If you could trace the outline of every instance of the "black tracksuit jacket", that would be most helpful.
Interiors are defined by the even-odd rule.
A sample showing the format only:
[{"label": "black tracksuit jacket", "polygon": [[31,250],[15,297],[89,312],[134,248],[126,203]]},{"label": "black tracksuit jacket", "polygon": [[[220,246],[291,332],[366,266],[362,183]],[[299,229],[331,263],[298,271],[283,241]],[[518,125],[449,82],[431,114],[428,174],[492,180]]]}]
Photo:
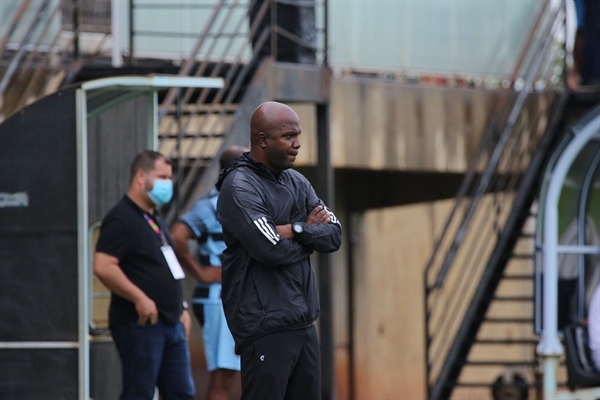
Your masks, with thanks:
[{"label": "black tracksuit jacket", "polygon": [[[226,318],[236,344],[235,350],[238,355],[244,347],[257,338],[271,332],[301,328],[312,324],[319,316],[319,302],[315,275],[309,256],[314,250],[325,254],[340,249],[342,233],[341,225],[330,209],[331,223],[309,225],[304,222],[310,212],[318,205],[326,206],[316,195],[311,185],[305,177],[291,168],[276,174],[262,164],[253,161],[246,152],[237,158],[235,163],[221,172],[215,187],[220,191],[217,208],[217,216],[223,227],[224,237],[227,247],[222,256],[222,297]],[[301,222],[305,231],[291,239],[281,237],[277,234],[276,225],[290,224]]]}]

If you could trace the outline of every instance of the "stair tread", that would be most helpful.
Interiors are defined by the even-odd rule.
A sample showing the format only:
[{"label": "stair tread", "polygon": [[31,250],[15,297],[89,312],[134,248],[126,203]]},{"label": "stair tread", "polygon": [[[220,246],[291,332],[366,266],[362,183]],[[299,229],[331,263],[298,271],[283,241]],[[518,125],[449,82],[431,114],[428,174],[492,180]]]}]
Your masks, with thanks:
[{"label": "stair tread", "polygon": [[492,298],[496,301],[533,301],[535,297],[531,296],[510,296],[506,295],[508,296],[495,296]]},{"label": "stair tread", "polygon": [[466,361],[464,365],[490,366],[503,365],[517,366],[521,365],[526,366],[531,366],[538,365],[537,361],[532,360],[528,361],[519,360],[521,361],[513,360],[479,360],[477,361]]},{"label": "stair tread", "polygon": [[533,323],[533,320],[534,321],[532,317],[520,318],[507,318],[494,317],[490,318],[484,318],[483,322],[500,323]]},{"label": "stair tread", "polygon": [[530,274],[511,274],[509,275],[505,275],[501,278],[503,279],[512,280],[530,280],[534,279],[534,275]]},{"label": "stair tread", "polygon": [[520,339],[476,339],[474,343],[481,344],[533,344],[537,344],[540,340],[532,338],[531,339],[523,338]]}]

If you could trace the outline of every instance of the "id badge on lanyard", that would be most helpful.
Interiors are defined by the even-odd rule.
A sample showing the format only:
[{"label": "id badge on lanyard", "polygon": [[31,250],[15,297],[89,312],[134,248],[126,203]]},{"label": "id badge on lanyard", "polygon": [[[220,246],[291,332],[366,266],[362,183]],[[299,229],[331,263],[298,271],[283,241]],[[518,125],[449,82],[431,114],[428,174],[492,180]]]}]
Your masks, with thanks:
[{"label": "id badge on lanyard", "polygon": [[166,261],[173,276],[175,280],[183,279],[185,276],[184,272],[178,260],[172,247],[168,243],[164,234],[161,230],[159,226],[152,220],[148,214],[144,213],[144,217],[153,230],[159,237],[161,241],[161,250]]}]

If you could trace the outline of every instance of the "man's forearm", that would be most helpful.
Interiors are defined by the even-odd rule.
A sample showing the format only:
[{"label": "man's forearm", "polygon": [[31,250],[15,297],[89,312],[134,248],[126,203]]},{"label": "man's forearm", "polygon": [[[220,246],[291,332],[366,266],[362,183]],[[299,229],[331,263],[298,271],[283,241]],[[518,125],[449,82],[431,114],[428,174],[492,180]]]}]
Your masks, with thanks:
[{"label": "man's forearm", "polygon": [[123,298],[135,303],[148,296],[143,291],[129,280],[117,263],[110,259],[110,256],[97,253],[95,257],[94,266],[94,272],[104,285],[112,292]]},{"label": "man's forearm", "polygon": [[276,229],[278,234],[282,237],[290,239],[294,238],[293,237],[292,224],[286,224],[284,225],[276,225]]},{"label": "man's forearm", "polygon": [[187,251],[176,251],[177,258],[184,269],[190,273],[196,280],[202,280],[202,275],[201,266],[196,263],[195,261]]}]

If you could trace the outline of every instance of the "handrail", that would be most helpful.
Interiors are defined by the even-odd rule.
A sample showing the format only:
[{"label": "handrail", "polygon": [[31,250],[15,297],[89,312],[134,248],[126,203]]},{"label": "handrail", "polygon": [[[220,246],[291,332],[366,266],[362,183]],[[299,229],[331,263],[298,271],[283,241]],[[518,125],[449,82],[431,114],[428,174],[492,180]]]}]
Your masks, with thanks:
[{"label": "handrail", "polygon": [[[466,196],[468,190],[476,174],[476,166],[483,155],[484,150],[488,145],[492,138],[495,128],[498,124],[500,119],[500,115],[513,89],[520,70],[545,12],[549,4],[549,0],[544,0],[544,2],[538,11],[534,22],[529,32],[525,43],[521,50],[516,63],[510,75],[510,85],[502,90],[499,100],[497,101],[490,121],[475,152],[470,158],[466,174],[459,188],[455,201],[455,205],[450,214],[440,236],[440,238],[446,235],[452,221],[461,202]],[[434,257],[438,253],[441,242],[439,238],[434,247],[433,255],[426,268],[425,273],[427,274],[432,266]]]},{"label": "handrail", "polygon": [[25,45],[28,44],[39,24],[43,22],[46,15],[46,11],[50,3],[45,1],[41,5],[34,19],[29,26],[19,46],[19,49],[12,59],[6,72],[0,82],[0,96],[3,93],[16,70],[19,63],[25,52]]},{"label": "handrail", "polygon": [[[544,1],[537,14],[534,22],[528,34],[526,42],[520,51],[520,54],[510,76],[510,85],[502,90],[500,97],[495,106],[492,115],[476,151],[470,158],[467,171],[455,198],[455,205],[452,210],[443,229],[441,234],[434,247],[433,254],[425,269],[425,273],[428,274],[433,266],[435,258],[440,250],[441,239],[447,235],[452,221],[456,215],[458,209],[463,201],[467,196],[467,192],[476,176],[476,167],[484,155],[484,151],[489,145],[497,127],[500,122],[501,114],[509,97],[513,93],[516,81],[523,63],[532,43],[541,22],[543,16],[549,4],[549,0]],[[442,283],[436,283],[437,286]]]},{"label": "handrail", "polygon": [[25,0],[20,3],[18,11],[15,14],[13,19],[4,37],[0,43],[0,55],[2,54],[8,42],[16,30],[24,15],[27,10],[30,6],[31,0]]},{"label": "handrail", "polygon": [[[197,39],[186,61],[185,61],[178,74],[184,76],[189,74],[196,61],[197,56],[216,20],[226,0],[219,0],[212,13],[203,31]],[[166,114],[168,108],[173,104],[176,99],[179,89],[175,88],[170,89],[160,106],[159,113],[159,120]]]},{"label": "handrail", "polygon": [[[502,132],[495,145],[489,162],[469,205],[468,209],[453,243],[451,250],[448,252],[441,270],[437,277],[435,286],[441,286],[455,257],[458,247],[462,242],[466,230],[467,230],[479,201],[487,189],[491,176],[494,172],[507,140],[518,118],[528,94],[526,90],[521,90],[518,94],[515,102],[510,109],[510,113]],[[543,59],[539,56],[534,58],[532,65],[528,70],[525,81],[527,85],[532,85]],[[546,52],[551,43],[551,36],[554,26],[550,23],[543,35],[546,39],[541,50],[542,55]],[[502,96],[500,102],[505,104],[506,100],[509,96]],[[500,107],[498,114],[503,110]]]},{"label": "handrail", "polygon": [[483,299],[480,284],[496,278],[502,256],[496,246],[509,242],[506,230],[516,220],[514,206],[526,203],[522,185],[531,184],[529,163],[538,164],[539,156],[535,150],[547,140],[544,133],[551,124],[547,116],[557,104],[564,87],[563,82],[551,66],[558,60],[564,62],[555,50],[557,31],[564,29],[565,14],[564,0],[555,8],[549,0],[541,4],[510,77],[510,85],[500,92],[481,140],[469,162],[469,166],[424,272],[426,341],[426,362],[427,384],[430,399],[443,399],[450,395],[462,362],[466,361],[465,343],[476,335],[477,318],[482,318],[480,307],[474,303]]},{"label": "handrail", "polygon": [[[12,93],[13,99],[8,103],[0,104],[0,112],[5,115],[25,104],[30,97],[35,98],[45,93],[46,86],[51,76],[48,72],[66,68],[66,62],[71,56],[71,52],[67,50],[69,42],[59,45],[59,41],[62,31],[53,29],[53,23],[62,10],[72,10],[78,5],[70,0],[62,0],[55,3],[47,1],[42,2],[36,14],[25,30],[22,37],[16,45],[16,50],[10,59],[8,68],[2,76],[0,84],[0,94],[4,93],[12,81],[22,80],[23,75],[33,73],[32,77],[27,75],[27,82],[24,89]],[[2,39],[2,45],[5,50],[8,42],[17,40],[13,37],[19,22],[23,22],[23,15],[29,8],[29,0],[22,0],[7,35]],[[49,64],[53,66],[48,69]],[[10,108],[6,107],[10,103]]]}]

